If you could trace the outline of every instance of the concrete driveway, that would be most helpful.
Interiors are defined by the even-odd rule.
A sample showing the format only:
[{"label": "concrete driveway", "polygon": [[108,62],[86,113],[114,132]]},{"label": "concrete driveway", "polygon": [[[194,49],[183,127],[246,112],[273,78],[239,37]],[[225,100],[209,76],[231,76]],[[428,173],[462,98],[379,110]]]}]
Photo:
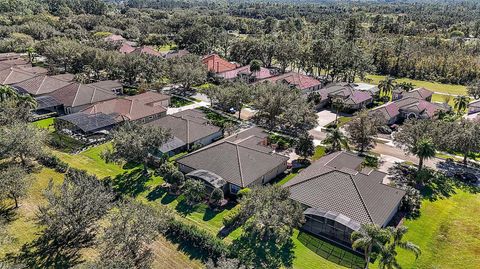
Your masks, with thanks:
[{"label": "concrete driveway", "polygon": [[328,110],[323,110],[317,113],[317,127],[313,130],[318,131],[322,131],[322,128],[329,124],[329,123],[334,122],[336,118],[336,114]]}]

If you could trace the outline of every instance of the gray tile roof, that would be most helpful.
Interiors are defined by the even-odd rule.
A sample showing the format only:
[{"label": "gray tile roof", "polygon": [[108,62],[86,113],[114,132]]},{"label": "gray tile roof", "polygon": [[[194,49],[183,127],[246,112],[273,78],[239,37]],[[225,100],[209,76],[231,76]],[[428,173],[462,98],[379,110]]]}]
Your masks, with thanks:
[{"label": "gray tile roof", "polygon": [[45,75],[36,76],[31,78],[12,85],[14,87],[21,91],[21,92],[28,93],[35,96],[44,94],[49,93],[66,86],[71,83],[56,78]]},{"label": "gray tile roof", "polygon": [[383,226],[388,219],[390,215],[398,206],[405,192],[402,190],[385,185],[380,182],[387,174],[371,169],[364,169],[361,165],[363,159],[351,153],[343,152],[336,152],[328,155],[315,162],[310,166],[304,170],[297,176],[285,184],[284,187],[290,188],[291,198],[303,204],[313,208],[340,213],[361,223],[375,223],[378,225]]},{"label": "gray tile roof", "polygon": [[54,98],[65,106],[71,107],[75,107],[84,105],[93,104],[97,102],[113,99],[117,97],[114,93],[108,91],[93,87],[83,84],[76,83],[72,83],[67,85],[48,94],[50,96]]},{"label": "gray tile roof", "polygon": [[274,153],[269,153],[263,152],[257,149],[248,147],[244,145],[240,145],[229,141],[223,141],[223,142],[207,147],[178,159],[177,162],[195,170],[206,170],[214,173],[220,176],[228,182],[242,187],[246,187],[269,172],[287,161],[288,157]]}]

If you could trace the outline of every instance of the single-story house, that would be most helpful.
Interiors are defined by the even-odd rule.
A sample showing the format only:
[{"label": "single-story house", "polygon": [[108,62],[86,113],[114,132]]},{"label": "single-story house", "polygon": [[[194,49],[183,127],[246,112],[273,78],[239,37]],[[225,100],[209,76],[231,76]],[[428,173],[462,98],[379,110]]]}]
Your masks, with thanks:
[{"label": "single-story house", "polygon": [[423,87],[419,88],[417,88],[411,91],[407,92],[403,90],[399,89],[394,90],[392,94],[392,99],[393,101],[409,97],[415,98],[420,100],[424,100],[430,102],[431,102],[433,94],[433,92]]},{"label": "single-story house", "polygon": [[131,52],[129,53],[146,54],[159,57],[163,56],[160,52],[156,51],[152,46],[148,46],[144,45],[146,46],[141,46],[136,48]]},{"label": "single-story house", "polygon": [[334,83],[336,84],[331,84],[323,88],[318,91],[323,100],[329,100],[325,103],[331,103],[333,100],[340,99],[342,100],[344,105],[343,109],[348,110],[358,110],[363,108],[369,105],[373,102],[373,96],[371,92],[367,91],[359,90],[355,89],[354,85],[349,83]]},{"label": "single-story house", "polygon": [[38,74],[34,73],[21,69],[17,67],[9,67],[0,71],[0,85],[11,85],[25,80],[30,79],[38,75]]},{"label": "single-story house", "polygon": [[135,121],[143,123],[149,122],[165,116],[169,102],[170,97],[165,95],[154,92],[146,92],[141,94],[99,102],[79,112],[59,117],[58,120],[62,121],[64,128],[76,133],[87,135],[97,132],[110,130],[116,125],[125,121]]},{"label": "single-story house", "polygon": [[202,59],[202,63],[207,67],[208,71],[215,73],[219,73],[229,71],[238,68],[238,64],[232,63],[220,57],[219,55],[215,54],[209,54],[211,55],[204,56]]},{"label": "single-story house", "polygon": [[33,96],[38,96],[47,94],[66,86],[72,83],[46,75],[39,75],[22,81],[11,85],[13,87],[19,92],[25,94],[29,94]]},{"label": "single-story house", "polygon": [[[193,118],[184,112],[184,113],[169,115],[147,123],[147,125],[157,126],[170,131],[172,136],[171,140],[164,144],[160,150],[163,153],[171,155],[187,150],[190,150],[194,145],[204,146],[208,145],[220,139],[223,135],[222,128],[209,124],[208,120],[205,117],[201,118],[197,116]],[[203,112],[199,111],[198,112],[203,114]]]},{"label": "single-story house", "polygon": [[231,70],[223,72],[218,73],[217,76],[222,78],[226,80],[230,80],[241,79],[247,82],[252,82],[263,79],[269,78],[275,75],[276,75],[276,71],[267,68],[261,67],[259,71],[253,72],[250,71],[250,65],[246,65],[246,66],[241,67]]},{"label": "single-story house", "polygon": [[[183,173],[188,174],[198,170],[210,172],[218,176],[215,180],[217,183],[221,178],[225,182],[223,186],[219,186],[215,185],[214,187],[221,187],[225,193],[235,194],[243,188],[266,184],[276,177],[284,172],[287,168],[287,162],[289,158],[274,152],[271,148],[265,146],[265,138],[252,135],[245,138],[241,138],[237,139],[233,136],[206,147],[177,159],[177,163],[179,168]],[[211,183],[211,178],[201,178],[207,186]]]},{"label": "single-story house", "polygon": [[118,50],[121,53],[126,54],[133,53],[131,52],[135,51],[135,46],[134,48],[131,44],[127,43],[123,43]]},{"label": "single-story house", "polygon": [[8,52],[6,53],[0,53],[0,61],[9,61],[16,60],[21,58],[21,54],[19,53],[12,52]]},{"label": "single-story house", "polygon": [[56,100],[61,104],[61,108],[57,111],[60,113],[67,114],[78,112],[98,102],[114,99],[118,96],[112,92],[84,84],[75,83],[71,83],[67,85],[48,94],[51,97]]},{"label": "single-story house", "polygon": [[422,119],[432,118],[436,117],[439,112],[447,112],[451,110],[451,108],[448,104],[438,103],[433,103],[427,100],[416,98],[420,95],[414,94],[411,96],[406,96],[402,98],[382,105],[371,110],[369,113],[375,113],[380,116],[384,119],[387,125],[391,125],[403,120],[411,118]]},{"label": "single-story house", "polygon": [[122,94],[123,92],[123,85],[120,81],[116,80],[103,80],[105,81],[100,81],[88,84],[87,85],[102,89],[108,91],[112,92],[116,94]]},{"label": "single-story house", "polygon": [[187,55],[191,53],[187,50],[183,49],[181,50],[174,50],[170,51],[163,55],[165,59],[170,59],[175,58],[182,57]]},{"label": "single-story house", "polygon": [[336,152],[325,156],[313,163],[284,185],[290,192],[290,198],[302,204],[305,209],[304,213],[306,221],[302,229],[313,234],[330,240],[347,247],[351,247],[351,233],[360,229],[362,223],[373,223],[381,227],[386,227],[396,214],[400,206],[401,201],[405,194],[403,190],[383,184],[382,181],[387,174],[362,165],[364,159],[354,154],[346,152]]},{"label": "single-story house", "polygon": [[287,73],[275,76],[260,80],[256,83],[268,82],[275,83],[282,83],[286,84],[291,87],[298,89],[303,93],[307,94],[318,90],[322,87],[322,83],[318,80],[312,77],[292,71]]},{"label": "single-story house", "polygon": [[49,76],[60,80],[61,80],[69,82],[74,82],[75,78],[75,75],[70,73],[66,73],[62,74],[53,75]]},{"label": "single-story house", "polygon": [[480,112],[480,100],[476,100],[471,102],[470,102],[468,106],[468,114],[472,114]]},{"label": "single-story house", "polygon": [[122,43],[126,41],[126,40],[123,36],[114,34],[112,34],[104,38],[104,41],[109,42],[122,42]]}]

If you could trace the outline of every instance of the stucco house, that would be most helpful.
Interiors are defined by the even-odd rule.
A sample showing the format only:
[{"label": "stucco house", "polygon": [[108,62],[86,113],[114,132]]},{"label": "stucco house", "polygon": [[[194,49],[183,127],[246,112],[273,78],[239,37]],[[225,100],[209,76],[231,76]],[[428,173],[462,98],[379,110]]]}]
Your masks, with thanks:
[{"label": "stucco house", "polygon": [[290,198],[302,204],[305,209],[304,213],[306,221],[301,228],[310,233],[347,247],[351,247],[351,233],[359,230],[362,223],[374,223],[381,227],[386,227],[396,214],[406,191],[381,183],[387,174],[362,165],[363,158],[348,152],[336,152],[325,156],[313,163],[284,185],[291,193]]},{"label": "stucco house", "polygon": [[[195,175],[196,179],[202,180],[205,184],[211,188],[215,187],[223,189],[225,193],[235,194],[243,188],[266,184],[276,177],[284,172],[287,168],[288,157],[276,153],[270,148],[266,146],[266,138],[262,137],[261,128],[253,128],[246,130],[244,134],[231,136],[218,142],[180,158],[176,161],[180,170],[187,175]],[[216,185],[211,182],[213,178]],[[203,174],[207,176],[199,176]]]}]

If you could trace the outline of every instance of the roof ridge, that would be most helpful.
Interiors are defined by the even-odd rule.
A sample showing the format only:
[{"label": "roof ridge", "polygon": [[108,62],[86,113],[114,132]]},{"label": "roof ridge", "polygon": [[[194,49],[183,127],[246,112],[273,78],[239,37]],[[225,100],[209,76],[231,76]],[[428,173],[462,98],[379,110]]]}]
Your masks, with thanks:
[{"label": "roof ridge", "polygon": [[241,162],[240,155],[238,147],[240,145],[234,144],[236,148],[237,158],[238,163],[239,167],[239,171],[241,184],[242,186],[240,187],[244,187],[244,182],[242,170],[242,166]]},{"label": "roof ridge", "polygon": [[[299,184],[304,183],[317,178],[321,176],[335,172],[343,173],[344,174],[349,175],[348,173],[338,170],[332,169],[332,170],[319,174],[317,174],[311,177],[307,178],[303,180],[290,185],[285,186],[288,188],[295,186]],[[298,175],[293,178],[292,179],[292,180],[299,176],[300,175]],[[287,183],[288,185],[288,182]]]},{"label": "roof ridge", "polygon": [[358,188],[352,175],[348,174],[353,184],[355,189],[358,194],[362,204],[366,211],[367,215],[373,224],[374,223],[375,223],[369,211],[361,194]]},{"label": "roof ridge", "polygon": [[[72,102],[72,107],[73,107],[77,98],[78,94],[79,93],[81,84],[78,84],[76,92],[74,98]],[[72,85],[71,83],[70,85]]]}]

